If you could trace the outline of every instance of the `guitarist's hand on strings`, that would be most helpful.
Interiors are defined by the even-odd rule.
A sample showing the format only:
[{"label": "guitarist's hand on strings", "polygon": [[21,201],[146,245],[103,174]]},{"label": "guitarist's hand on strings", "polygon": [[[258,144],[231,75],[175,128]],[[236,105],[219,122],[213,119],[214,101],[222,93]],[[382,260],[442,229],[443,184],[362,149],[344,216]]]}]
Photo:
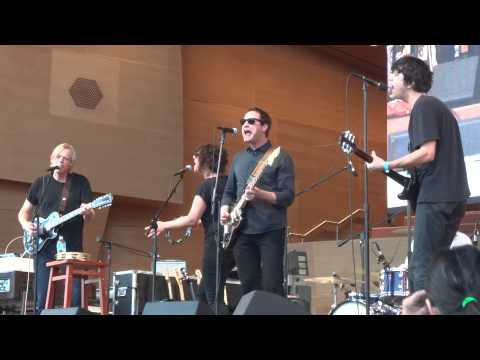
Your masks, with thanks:
[{"label": "guitarist's hand on strings", "polygon": [[368,170],[373,171],[383,171],[384,169],[385,160],[381,158],[376,155],[375,151],[372,151],[371,154],[373,160],[371,163],[367,163],[367,166]]},{"label": "guitarist's hand on strings", "polygon": [[37,227],[36,224],[30,221],[25,221],[22,225],[23,229],[26,231],[31,235],[35,235]]},{"label": "guitarist's hand on strings", "polygon": [[230,219],[229,207],[228,205],[224,205],[221,207],[220,216],[220,222],[223,224],[227,223]]},{"label": "guitarist's hand on strings", "polygon": [[256,187],[248,184],[245,190],[245,197],[247,201],[251,201],[255,199],[257,196],[257,192],[258,188],[256,188]]},{"label": "guitarist's hand on strings", "polygon": [[81,214],[82,214],[85,221],[89,221],[94,217],[95,213],[93,209],[88,204],[84,203],[82,203],[80,207],[82,210]]}]

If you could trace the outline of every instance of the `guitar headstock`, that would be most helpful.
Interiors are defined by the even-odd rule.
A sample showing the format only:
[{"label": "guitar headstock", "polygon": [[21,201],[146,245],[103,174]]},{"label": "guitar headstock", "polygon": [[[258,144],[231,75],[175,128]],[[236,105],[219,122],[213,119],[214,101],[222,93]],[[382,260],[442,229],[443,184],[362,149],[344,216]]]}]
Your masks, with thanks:
[{"label": "guitar headstock", "polygon": [[183,266],[181,269],[180,267],[180,272],[184,280],[188,280],[188,275],[185,268]]},{"label": "guitar headstock", "polygon": [[356,148],[355,140],[355,136],[351,131],[347,130],[343,132],[342,133],[339,139],[339,144],[341,148],[342,151],[347,154],[351,154]]},{"label": "guitar headstock", "polygon": [[111,206],[113,201],[113,196],[110,192],[109,194],[104,195],[97,198],[93,201],[90,204],[91,208],[94,209],[98,208],[99,209],[105,208]]}]

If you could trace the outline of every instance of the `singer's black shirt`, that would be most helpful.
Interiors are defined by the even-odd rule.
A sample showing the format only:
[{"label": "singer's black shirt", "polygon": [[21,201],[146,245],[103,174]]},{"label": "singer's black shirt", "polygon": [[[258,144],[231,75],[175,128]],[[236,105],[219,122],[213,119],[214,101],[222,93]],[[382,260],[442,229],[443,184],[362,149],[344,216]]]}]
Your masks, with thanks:
[{"label": "singer's black shirt", "polygon": [[[63,191],[64,183],[56,181],[52,176],[48,175],[37,178],[33,183],[27,195],[27,200],[36,207],[41,200],[42,193],[42,189],[45,188],[45,193],[41,204],[38,210],[40,217],[45,218],[51,213],[59,210],[61,196]],[[82,203],[89,203],[93,197],[90,184],[87,178],[79,174],[71,173],[71,182],[69,194],[64,215],[79,208]],[[80,215],[68,221],[59,227],[59,234],[63,236],[67,247],[67,251],[83,251],[82,241],[83,239],[83,216]],[[53,238],[45,245],[49,247],[55,246],[56,242]]]},{"label": "singer's black shirt", "polygon": [[431,162],[420,165],[415,169],[421,185],[419,194],[418,202],[458,202],[465,201],[470,196],[461,137],[457,121],[446,105],[438,99],[432,96],[422,95],[416,102],[411,112],[409,127],[410,150],[413,151],[419,148],[428,141],[436,140],[436,150],[435,159]]},{"label": "singer's black shirt", "polygon": [[[243,211],[244,216],[240,227],[238,231],[245,234],[261,234],[269,231],[281,229],[285,227],[287,223],[287,207],[293,203],[295,195],[294,192],[294,167],[292,159],[288,153],[281,149],[280,153],[271,166],[266,167],[256,186],[261,189],[275,193],[277,198],[277,203],[274,205],[262,200],[258,199],[248,202]],[[235,156],[227,182],[222,200],[222,205],[233,205],[243,194],[249,177],[259,161],[268,149],[273,146],[268,142],[257,149],[248,148]]]}]

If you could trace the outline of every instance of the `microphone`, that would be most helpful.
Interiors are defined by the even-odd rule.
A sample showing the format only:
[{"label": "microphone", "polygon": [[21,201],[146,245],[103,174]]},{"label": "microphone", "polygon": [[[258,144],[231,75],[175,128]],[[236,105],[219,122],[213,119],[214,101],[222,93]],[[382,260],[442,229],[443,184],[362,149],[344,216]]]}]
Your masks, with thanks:
[{"label": "microphone", "polygon": [[186,172],[192,171],[193,169],[194,168],[190,165],[186,165],[185,167],[174,174],[174,176],[182,175]]},{"label": "microphone", "polygon": [[353,75],[361,79],[366,82],[379,88],[380,90],[385,91],[389,88],[388,87],[384,82],[380,82],[369,78],[363,75],[356,73],[352,73]]},{"label": "microphone", "polygon": [[233,133],[231,134],[236,135],[238,133],[238,129],[236,128],[217,127],[217,129],[221,130],[222,132],[229,133]]},{"label": "microphone", "polygon": [[353,176],[357,177],[358,175],[358,174],[351,160],[348,160],[348,166]]},{"label": "microphone", "polygon": [[45,170],[48,172],[52,172],[56,170],[59,170],[60,168],[60,166],[52,166],[47,169]]}]

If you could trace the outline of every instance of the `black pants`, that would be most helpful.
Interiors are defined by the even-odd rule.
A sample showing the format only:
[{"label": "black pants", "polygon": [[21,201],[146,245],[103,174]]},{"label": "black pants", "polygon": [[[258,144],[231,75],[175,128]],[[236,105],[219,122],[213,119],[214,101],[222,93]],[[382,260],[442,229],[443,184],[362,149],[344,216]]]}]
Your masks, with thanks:
[{"label": "black pants", "polygon": [[[48,287],[50,268],[47,268],[46,263],[55,260],[56,248],[56,240],[47,240],[51,243],[46,244],[37,257],[38,265],[37,280],[37,290],[35,312],[38,316],[45,307]],[[77,307],[81,305],[81,284],[80,279],[74,279],[72,295],[72,307]]]},{"label": "black pants", "polygon": [[261,234],[239,234],[233,250],[237,265],[239,278],[241,283],[242,293],[245,294],[254,290],[262,290],[274,293],[283,296],[283,263],[285,239],[285,229],[280,229]]},{"label": "black pants", "polygon": [[[215,303],[216,281],[217,270],[216,272],[217,248],[214,239],[206,238],[204,244],[204,252],[202,264],[202,280],[199,287],[199,300],[206,302],[212,307]],[[224,288],[227,276],[235,266],[235,261],[231,250],[224,251],[222,247],[220,250],[220,258],[221,276],[218,295],[220,304],[224,304]]]},{"label": "black pants", "polygon": [[450,202],[448,203],[421,203],[417,204],[415,218],[414,243],[414,249],[409,264],[409,288],[410,294],[418,290],[427,288],[431,267],[435,256],[438,251],[450,246],[465,213],[466,202]]}]

